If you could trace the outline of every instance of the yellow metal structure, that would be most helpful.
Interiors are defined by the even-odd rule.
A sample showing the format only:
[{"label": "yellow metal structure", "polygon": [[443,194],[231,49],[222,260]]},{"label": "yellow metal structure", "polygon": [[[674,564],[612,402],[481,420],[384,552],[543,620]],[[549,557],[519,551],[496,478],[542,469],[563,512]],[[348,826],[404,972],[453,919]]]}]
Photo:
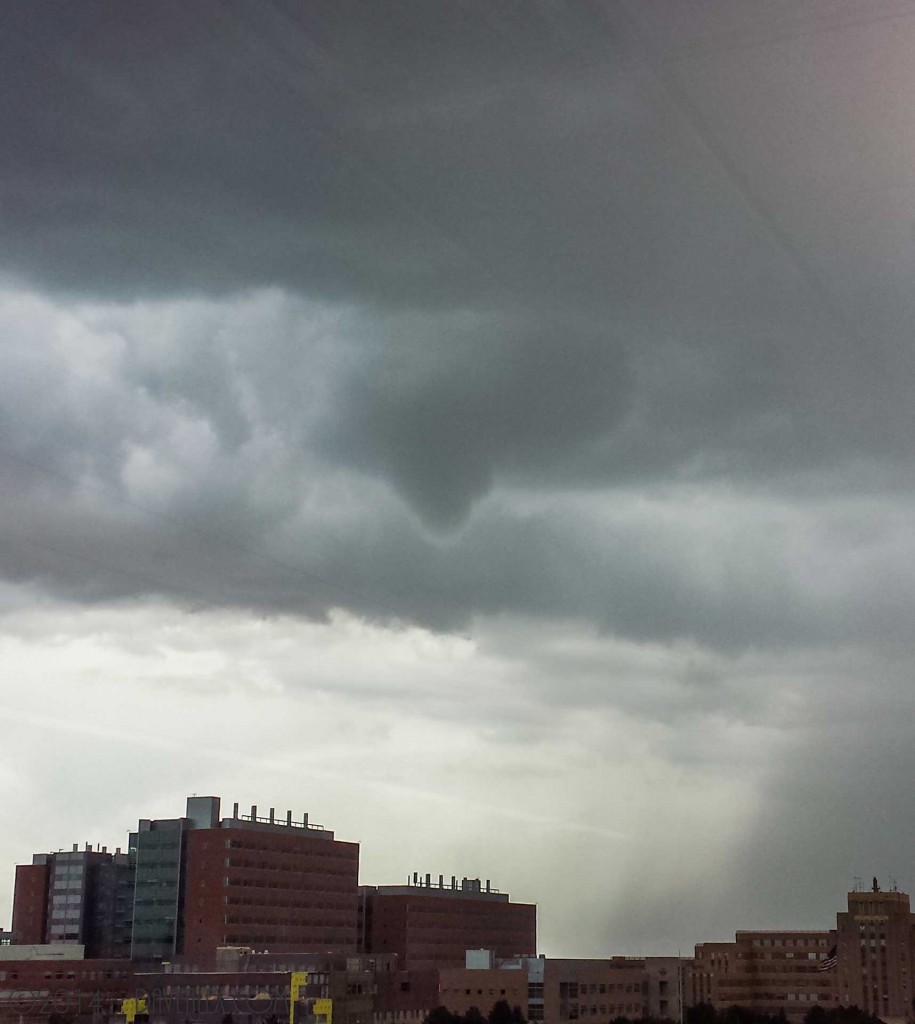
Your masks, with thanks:
[{"label": "yellow metal structure", "polygon": [[315,1017],[319,1018],[323,1018],[322,1024],[332,1024],[333,1014],[333,1001],[329,997],[315,1000],[313,1011]]},{"label": "yellow metal structure", "polygon": [[300,996],[300,991],[307,986],[308,978],[307,972],[292,972],[290,978],[289,1011],[289,1024],[295,1024],[295,1006]]},{"label": "yellow metal structure", "polygon": [[122,1001],[120,1013],[125,1017],[125,1024],[134,1024],[137,1014],[145,1014],[149,1011],[146,998],[127,998]]}]

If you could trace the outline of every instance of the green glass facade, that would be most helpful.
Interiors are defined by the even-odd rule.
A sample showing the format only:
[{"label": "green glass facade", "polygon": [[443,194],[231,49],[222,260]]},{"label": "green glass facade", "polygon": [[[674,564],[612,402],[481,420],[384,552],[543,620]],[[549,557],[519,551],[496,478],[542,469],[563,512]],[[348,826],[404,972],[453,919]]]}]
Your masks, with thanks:
[{"label": "green glass facade", "polygon": [[136,837],[136,877],[134,894],[131,957],[135,960],[167,961],[172,959],[181,948],[181,929],[183,896],[182,850],[186,828],[185,818],[172,820],[141,821]]}]

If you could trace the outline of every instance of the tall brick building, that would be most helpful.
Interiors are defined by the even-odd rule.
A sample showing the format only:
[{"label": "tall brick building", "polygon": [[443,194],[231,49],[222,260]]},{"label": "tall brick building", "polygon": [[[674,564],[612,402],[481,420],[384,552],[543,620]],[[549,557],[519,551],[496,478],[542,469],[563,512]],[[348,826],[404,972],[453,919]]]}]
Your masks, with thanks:
[{"label": "tall brick building", "polygon": [[702,943],[696,946],[690,974],[689,998],[692,1003],[707,1002],[720,1009],[737,1004],[758,1012],[785,1012],[790,1021],[801,1021],[814,1005],[828,1009],[834,1006],[855,1006],[887,1022],[915,1021],[915,914],[911,913],[909,895],[897,891],[881,892],[875,878],[871,891],[854,891],[847,893],[847,910],[837,913],[835,929],[814,931],[740,931],[731,943]]},{"label": "tall brick building", "polygon": [[74,847],[72,851],[35,855],[33,864],[17,866],[14,897],[13,940],[18,945],[58,942],[84,945],[89,958],[128,958],[151,965],[180,958],[206,967],[214,961],[218,946],[239,945],[258,951],[356,954],[358,947],[358,844],[341,842],[330,831],[307,820],[294,821],[292,814],[259,816],[255,807],[243,815],[235,803],[231,816],[221,819],[219,797],[190,797],[183,817],[171,819],[141,819],[125,854]]},{"label": "tall brick building", "polygon": [[915,917],[910,910],[909,895],[897,891],[880,892],[875,879],[872,891],[849,892],[847,896],[847,911],[838,913],[834,944],[837,949],[837,964],[835,975],[838,999],[844,1005],[856,1005],[869,1013],[882,1019],[912,1019],[915,969]]},{"label": "tall brick building", "polygon": [[361,887],[361,928],[364,950],[368,953],[396,953],[404,970],[464,966],[466,949],[491,949],[497,957],[536,954],[536,905],[511,902],[508,895],[483,886],[479,879],[453,879],[448,887],[440,875],[438,886],[433,886],[428,874],[423,885],[415,875],[415,884],[402,886]]},{"label": "tall brick building", "polygon": [[217,827],[192,831],[187,834],[183,950],[185,957],[209,959],[218,946],[242,945],[273,953],[294,952],[357,953],[358,874],[359,845],[335,840],[334,833],[289,820],[243,818],[235,811],[232,817],[221,821]]},{"label": "tall brick building", "polygon": [[11,933],[14,944],[40,944],[47,942],[47,911],[49,866],[46,859],[41,859],[37,854],[31,865],[16,865],[13,900]]}]

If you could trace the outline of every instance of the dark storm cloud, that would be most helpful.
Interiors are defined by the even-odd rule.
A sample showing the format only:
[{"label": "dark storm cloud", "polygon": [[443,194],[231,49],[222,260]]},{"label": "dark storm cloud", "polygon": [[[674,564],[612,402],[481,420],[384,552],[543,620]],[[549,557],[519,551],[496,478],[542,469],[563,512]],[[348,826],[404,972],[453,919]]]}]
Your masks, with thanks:
[{"label": "dark storm cloud", "polygon": [[[690,637],[721,647],[826,641],[838,635],[904,636],[909,547],[894,525],[911,483],[913,363],[891,312],[860,330],[879,288],[872,267],[857,277],[835,220],[849,231],[873,206],[858,196],[853,217],[816,189],[808,119],[835,74],[824,57],[849,9],[823,25],[751,6],[694,4],[689,28],[669,5],[396,5],[80,5],[12,4],[3,37],[4,138],[0,161],[0,259],[11,288],[54,295],[45,308],[10,317],[1,427],[20,546],[6,563],[16,579],[29,578],[28,530],[66,593],[101,600],[167,585],[198,600],[311,611],[339,602],[365,613],[451,626],[500,611],[579,617],[639,639]],[[842,514],[875,532],[852,545],[831,523]],[[852,584],[846,565],[879,570],[884,587]],[[832,550],[838,559],[833,593],[816,586]],[[716,494],[695,522],[692,487]],[[850,105],[831,112],[836,135],[856,116]],[[894,31],[890,57],[904,57],[907,35]],[[774,111],[760,103],[781,82]]]},{"label": "dark storm cloud", "polygon": [[[755,131],[736,137],[738,113],[773,77],[738,52],[701,63],[701,32],[690,28],[674,67],[701,100],[684,107],[639,41],[657,21],[674,42],[677,22],[665,5],[647,5],[643,24],[623,6],[488,5],[441,10],[409,5],[273,5],[256,13],[240,5],[85,5],[63,12],[47,5],[13,4],[4,29],[3,93],[21,99],[5,105],[0,175],[3,267],[16,278],[81,295],[132,298],[278,286],[383,316],[429,310],[468,317],[464,332],[425,322],[410,340],[427,372],[408,372],[393,329],[368,334],[325,436],[329,450],[392,483],[431,524],[457,523],[496,480],[522,473],[537,480],[610,481],[673,471],[701,478],[823,467],[841,475],[850,459],[907,461],[913,368],[897,334],[871,316],[865,354],[860,343],[861,317],[843,305],[849,282],[811,290],[809,259],[785,244],[779,202],[793,218],[809,196],[788,179],[766,218],[755,193],[722,155],[736,150],[750,167],[780,159]],[[182,382],[169,370],[149,387],[228,394],[210,347]],[[721,120],[724,146],[690,112],[719,110],[708,72],[726,64],[737,78]],[[739,4],[720,29],[754,39],[785,27]],[[835,211],[824,207],[802,241],[816,247]],[[216,429],[245,429],[241,421],[223,401]],[[794,91],[784,97],[771,125],[792,106],[804,109]],[[865,304],[876,286],[867,276],[855,282]],[[713,25],[708,8],[698,4],[696,25]],[[283,360],[289,340],[261,360]]]},{"label": "dark storm cloud", "polygon": [[[274,5],[261,11],[213,4],[194,7],[167,4],[145,13],[117,5],[89,5],[60,19],[51,7],[18,6],[5,31],[4,92],[25,97],[7,112],[4,166],[6,261],[14,268],[80,291],[230,289],[268,283],[389,301],[433,302],[485,286],[509,256],[536,258],[543,248],[538,207],[557,201],[531,163],[564,142],[525,131],[549,125],[550,110],[531,109],[526,96],[552,57],[570,58],[568,50],[535,17],[497,31],[498,18],[408,8],[377,10],[363,4],[314,6]],[[525,123],[516,131],[510,125],[520,112]]]},{"label": "dark storm cloud", "polygon": [[393,482],[430,523],[452,526],[464,519],[472,503],[492,489],[497,473],[549,471],[581,446],[613,430],[627,412],[631,380],[624,352],[606,336],[584,337],[578,325],[523,323],[515,324],[487,323],[485,319],[466,317],[454,324],[421,324],[411,338],[408,330],[386,340],[347,381],[338,407],[339,423],[328,427],[328,448],[369,471],[379,471]]}]

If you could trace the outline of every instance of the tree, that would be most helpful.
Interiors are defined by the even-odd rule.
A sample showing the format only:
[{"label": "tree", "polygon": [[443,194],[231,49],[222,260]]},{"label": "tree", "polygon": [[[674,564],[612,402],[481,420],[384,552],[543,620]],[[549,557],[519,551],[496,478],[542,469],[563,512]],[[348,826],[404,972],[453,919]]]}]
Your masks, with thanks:
[{"label": "tree", "polygon": [[686,1024],[718,1024],[718,1014],[711,1004],[702,1002],[687,1008],[686,1015]]},{"label": "tree", "polygon": [[804,1018],[804,1024],[881,1024],[880,1019],[867,1013],[856,1006],[840,1006],[826,1010],[821,1007],[817,1006],[812,1008]]},{"label": "tree", "polygon": [[488,1024],[514,1024],[512,1010],[507,1001],[503,999],[496,1002],[492,1007],[488,1015]]},{"label": "tree", "polygon": [[451,1012],[444,1006],[440,1005],[431,1010],[425,1019],[425,1024],[460,1024],[461,1019],[458,1015]]}]

